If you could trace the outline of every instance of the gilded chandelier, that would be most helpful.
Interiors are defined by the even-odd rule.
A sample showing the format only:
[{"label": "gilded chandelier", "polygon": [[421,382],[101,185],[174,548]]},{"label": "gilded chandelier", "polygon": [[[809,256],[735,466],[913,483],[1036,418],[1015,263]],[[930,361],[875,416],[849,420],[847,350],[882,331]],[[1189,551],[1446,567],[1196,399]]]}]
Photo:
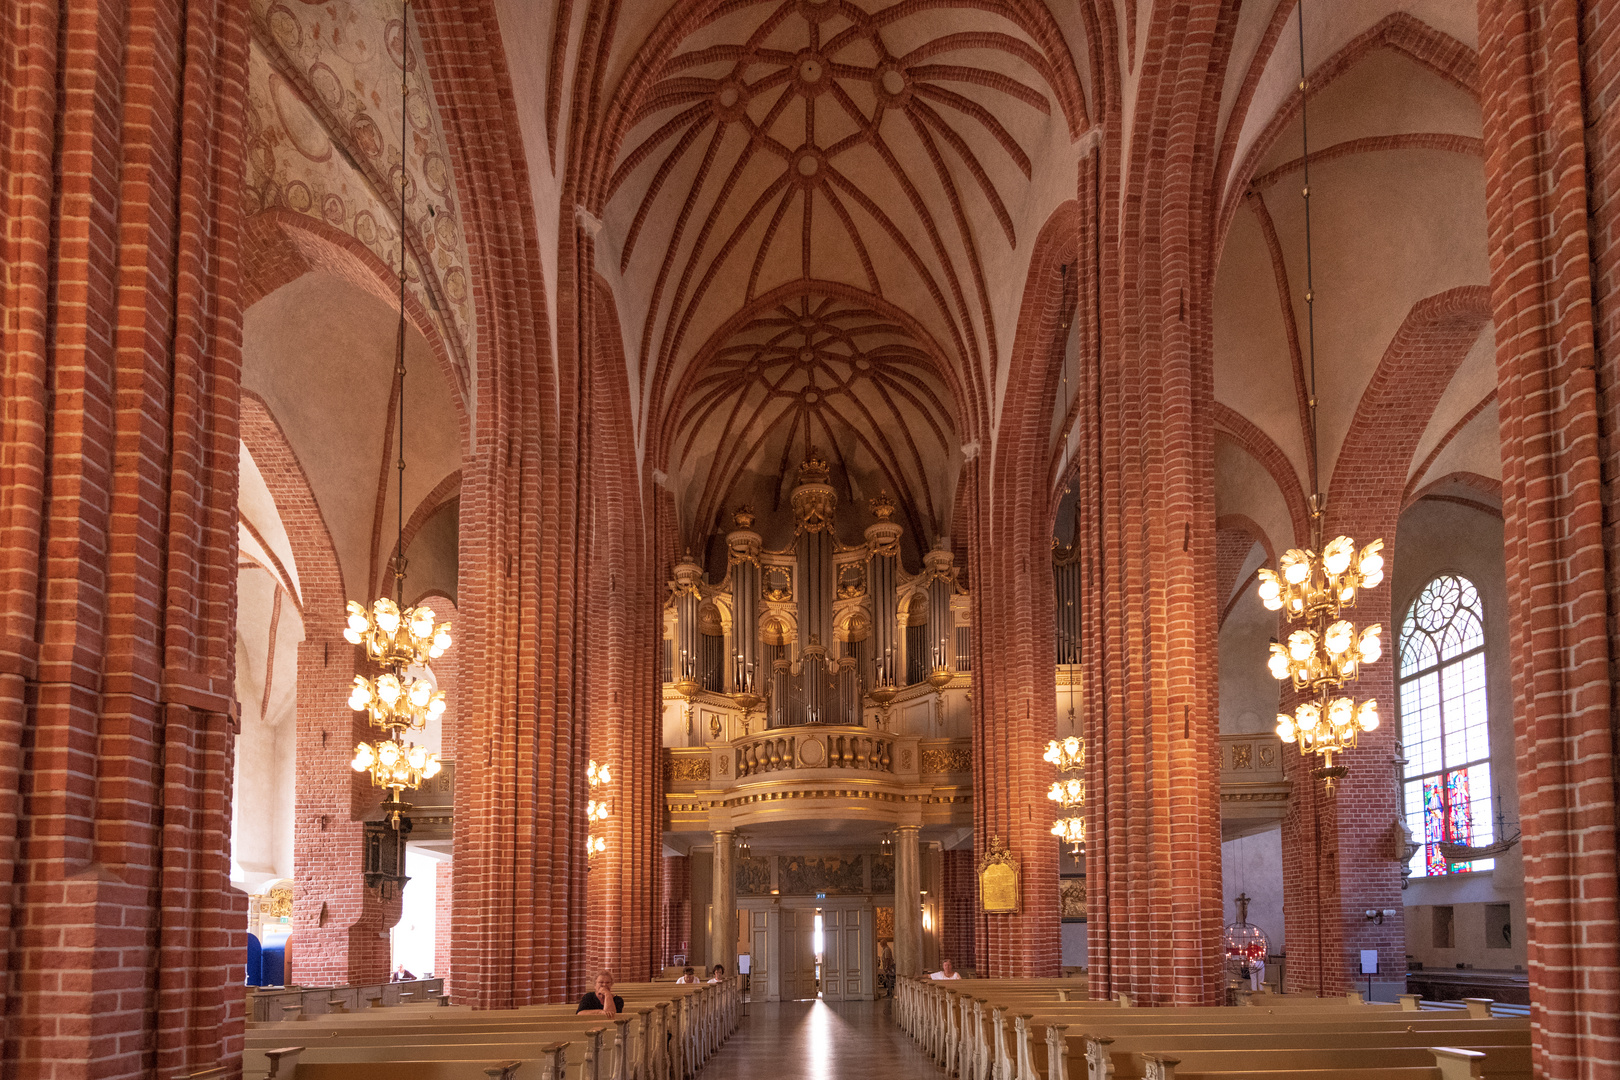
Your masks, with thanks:
[{"label": "gilded chandelier", "polygon": [[[589,859],[606,850],[606,836],[594,833],[598,824],[607,820],[610,814],[605,788],[612,782],[608,767],[589,760],[586,776],[590,792],[586,812],[588,829],[592,830],[587,837],[586,851]],[[598,788],[604,789],[599,793]]]},{"label": "gilded chandelier", "polygon": [[1317,462],[1318,423],[1314,347],[1314,291],[1311,251],[1307,90],[1302,3],[1299,18],[1299,40],[1306,282],[1310,376],[1309,400],[1312,549],[1286,551],[1276,571],[1260,569],[1259,597],[1269,610],[1285,610],[1291,630],[1285,642],[1272,644],[1268,665],[1273,676],[1310,697],[1295,707],[1292,715],[1279,713],[1276,732],[1285,743],[1298,743],[1302,752],[1320,754],[1323,762],[1314,775],[1326,780],[1329,792],[1349,768],[1334,764],[1333,756],[1356,747],[1360,733],[1376,730],[1379,720],[1376,699],[1358,700],[1347,691],[1358,680],[1361,667],[1381,657],[1380,624],[1360,630],[1342,612],[1355,606],[1359,591],[1379,586],[1384,577],[1383,541],[1377,538],[1357,551],[1354,539],[1341,535],[1322,545],[1325,496],[1321,493]]},{"label": "gilded chandelier", "polygon": [[1053,825],[1051,833],[1070,846],[1071,854],[1078,856],[1083,853],[1085,841],[1085,825],[1083,815],[1086,796],[1086,787],[1083,774],[1085,763],[1085,748],[1083,739],[1072,735],[1063,740],[1055,740],[1049,743],[1043,756],[1044,760],[1054,765],[1062,775],[1049,789],[1048,798],[1059,806],[1064,813]]},{"label": "gilded chandelier", "polygon": [[[357,673],[347,700],[352,710],[366,714],[371,725],[383,734],[377,741],[358,743],[350,766],[358,773],[369,773],[373,785],[387,789],[390,795],[384,805],[397,829],[405,805],[400,798],[405,790],[415,790],[442,770],[438,755],[421,745],[405,742],[405,732],[421,730],[446,710],[445,696],[431,682],[406,670],[441,657],[452,644],[450,623],[438,623],[430,606],[404,607],[403,590],[406,564],[403,541],[404,500],[405,256],[405,203],[407,178],[402,168],[400,179],[399,314],[396,335],[395,385],[397,402],[398,535],[392,566],[396,598],[380,597],[369,608],[353,600],[347,603],[346,641],[364,647],[367,659],[381,669],[375,678]],[[402,60],[401,148],[407,147],[405,99],[408,95],[407,69]],[[409,0],[403,5],[403,39],[408,49]]]}]

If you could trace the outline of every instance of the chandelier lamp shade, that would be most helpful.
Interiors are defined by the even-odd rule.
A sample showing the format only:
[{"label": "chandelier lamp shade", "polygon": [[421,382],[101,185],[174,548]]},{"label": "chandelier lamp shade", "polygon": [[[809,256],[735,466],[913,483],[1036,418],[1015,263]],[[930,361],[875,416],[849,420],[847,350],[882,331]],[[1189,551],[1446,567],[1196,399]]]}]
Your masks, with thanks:
[{"label": "chandelier lamp shade", "polygon": [[[385,808],[396,830],[406,806],[401,797],[436,776],[442,768],[438,755],[423,745],[405,742],[404,733],[423,730],[446,711],[445,695],[428,679],[407,671],[441,658],[452,645],[451,624],[436,622],[436,614],[429,606],[406,607],[403,597],[407,562],[404,554],[405,390],[406,269],[405,254],[407,176],[402,166],[399,181],[399,302],[394,366],[398,471],[396,548],[392,562],[396,596],[376,598],[369,607],[349,600],[344,640],[364,650],[366,660],[378,669],[375,674],[356,674],[347,701],[353,711],[365,714],[371,726],[381,732],[380,739],[357,743],[350,765],[356,773],[369,774],[373,785],[388,790]],[[407,145],[408,65],[401,59],[401,153]],[[402,2],[402,48],[409,50],[410,0]]]},{"label": "chandelier lamp shade", "polygon": [[1311,548],[1287,550],[1275,570],[1260,569],[1259,597],[1268,610],[1284,612],[1288,629],[1286,640],[1271,643],[1268,666],[1272,676],[1305,698],[1291,712],[1278,714],[1276,732],[1283,743],[1297,743],[1302,753],[1320,755],[1323,764],[1314,771],[1331,793],[1334,783],[1348,773],[1348,766],[1334,763],[1334,756],[1355,748],[1361,733],[1374,731],[1380,723],[1376,699],[1358,699],[1353,690],[1363,667],[1382,657],[1381,626],[1377,623],[1360,630],[1344,612],[1354,608],[1361,591],[1377,587],[1384,579],[1383,540],[1375,539],[1358,550],[1354,539],[1342,534],[1323,544],[1326,498],[1320,489],[1314,319],[1314,285],[1311,246],[1307,76],[1304,49],[1304,4],[1299,12],[1299,40],[1307,323],[1310,388],[1308,402],[1312,495],[1310,500]]}]

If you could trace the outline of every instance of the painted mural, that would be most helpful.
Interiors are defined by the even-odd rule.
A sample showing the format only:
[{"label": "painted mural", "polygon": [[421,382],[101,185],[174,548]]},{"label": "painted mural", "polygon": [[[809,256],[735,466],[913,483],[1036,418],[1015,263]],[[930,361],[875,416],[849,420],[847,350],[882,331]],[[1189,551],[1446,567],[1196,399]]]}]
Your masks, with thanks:
[{"label": "painted mural", "polygon": [[[468,389],[476,340],[467,254],[448,149],[414,27],[407,47],[397,6],[378,0],[330,0],[321,4],[252,0],[256,26],[250,58],[247,118],[248,180],[243,209],[248,216],[273,206],[290,209],[352,236],[392,269],[398,266],[397,212],[392,193],[399,190],[403,159],[407,219],[415,249],[426,257],[426,267],[407,254],[407,283],[437,326],[458,367],[463,394]],[[410,89],[405,108],[407,143],[402,154],[399,72],[403,57]]]}]

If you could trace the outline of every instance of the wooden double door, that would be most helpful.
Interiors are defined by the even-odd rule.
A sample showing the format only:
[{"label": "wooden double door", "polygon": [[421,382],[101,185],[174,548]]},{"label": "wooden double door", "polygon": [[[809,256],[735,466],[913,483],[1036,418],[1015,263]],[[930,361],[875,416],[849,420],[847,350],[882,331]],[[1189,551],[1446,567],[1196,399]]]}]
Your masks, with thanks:
[{"label": "wooden double door", "polygon": [[[873,911],[869,906],[782,907],[779,911],[780,964],[777,971],[782,999],[805,999],[820,996],[827,1001],[870,1000],[874,997],[875,944]],[[822,949],[818,964],[815,943],[816,918],[821,917]]]}]

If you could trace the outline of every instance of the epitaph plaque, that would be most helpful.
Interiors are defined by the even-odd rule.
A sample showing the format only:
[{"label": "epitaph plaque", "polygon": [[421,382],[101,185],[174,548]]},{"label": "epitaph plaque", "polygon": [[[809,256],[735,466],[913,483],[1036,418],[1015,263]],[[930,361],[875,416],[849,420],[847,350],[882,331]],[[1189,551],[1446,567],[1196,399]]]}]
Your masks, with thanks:
[{"label": "epitaph plaque", "polygon": [[1019,913],[1021,909],[1021,875],[1019,861],[997,837],[992,837],[985,855],[979,860],[977,868],[981,907],[983,913]]}]

